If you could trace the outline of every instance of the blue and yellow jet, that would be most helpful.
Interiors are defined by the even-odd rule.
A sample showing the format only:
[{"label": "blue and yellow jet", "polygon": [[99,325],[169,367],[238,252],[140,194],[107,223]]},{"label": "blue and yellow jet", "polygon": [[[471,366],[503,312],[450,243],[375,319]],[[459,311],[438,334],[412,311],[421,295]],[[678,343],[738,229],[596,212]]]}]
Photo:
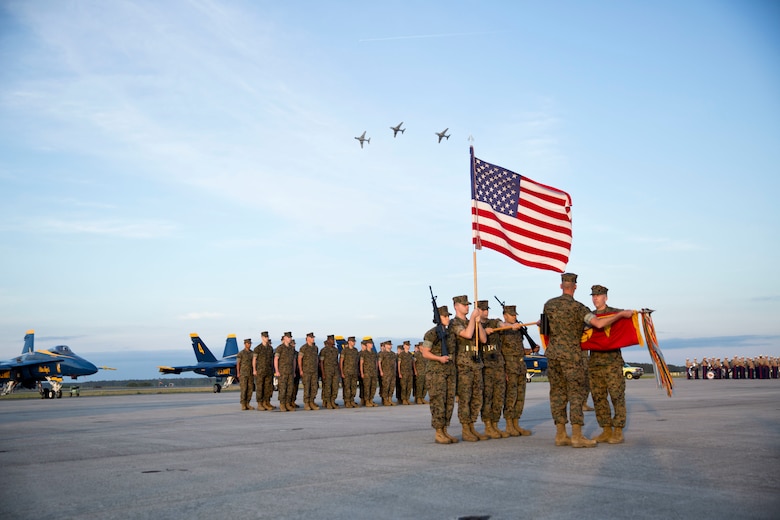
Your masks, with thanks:
[{"label": "blue and yellow jet", "polygon": [[[67,345],[60,345],[47,350],[34,351],[34,330],[28,330],[25,336],[21,355],[13,359],[0,362],[0,382],[3,386],[2,395],[6,395],[12,392],[18,385],[31,389],[38,387],[43,398],[61,398],[62,394],[61,390],[63,377],[70,377],[74,379],[83,376],[94,374],[101,368],[109,369],[106,367],[98,367],[77,355]],[[46,380],[50,385],[51,389],[44,387],[41,383]]]},{"label": "blue and yellow jet", "polygon": [[[159,371],[164,374],[179,374],[186,371],[192,371],[198,374],[216,378],[213,391],[218,394],[222,388],[228,388],[234,381],[236,377],[236,360],[238,352],[238,346],[235,334],[228,334],[222,358],[218,360],[206,346],[197,333],[190,334],[193,347],[198,363],[194,365],[173,367],[159,366]],[[225,385],[221,385],[224,379]]]}]

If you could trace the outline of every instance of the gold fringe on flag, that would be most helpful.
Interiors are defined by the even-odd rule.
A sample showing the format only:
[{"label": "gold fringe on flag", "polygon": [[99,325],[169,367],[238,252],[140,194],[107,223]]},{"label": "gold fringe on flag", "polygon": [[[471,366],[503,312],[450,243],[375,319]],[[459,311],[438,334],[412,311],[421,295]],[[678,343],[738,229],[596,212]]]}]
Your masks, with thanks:
[{"label": "gold fringe on flag", "polygon": [[650,355],[655,367],[655,374],[658,387],[664,386],[668,396],[671,397],[673,393],[673,381],[668,367],[658,344],[654,325],[651,317],[652,309],[645,308],[641,310],[644,335]]}]

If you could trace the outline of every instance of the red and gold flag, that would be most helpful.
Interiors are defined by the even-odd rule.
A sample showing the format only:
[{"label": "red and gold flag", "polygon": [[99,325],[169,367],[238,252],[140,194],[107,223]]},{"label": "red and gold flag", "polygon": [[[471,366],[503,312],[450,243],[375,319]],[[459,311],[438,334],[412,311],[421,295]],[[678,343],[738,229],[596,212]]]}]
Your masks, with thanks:
[{"label": "red and gold flag", "polygon": [[[638,318],[638,313],[634,312],[631,318],[622,318],[617,320],[613,324],[602,329],[594,328],[587,329],[583,334],[581,340],[581,346],[582,350],[602,351],[608,351],[635,345],[644,345]],[[616,313],[598,314],[599,318],[609,317]]]}]

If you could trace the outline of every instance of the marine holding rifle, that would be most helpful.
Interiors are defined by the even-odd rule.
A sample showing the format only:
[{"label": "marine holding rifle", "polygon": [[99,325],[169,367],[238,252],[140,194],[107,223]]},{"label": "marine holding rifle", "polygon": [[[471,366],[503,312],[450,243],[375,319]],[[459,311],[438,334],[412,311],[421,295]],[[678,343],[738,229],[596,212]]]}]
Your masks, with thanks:
[{"label": "marine holding rifle", "polygon": [[504,326],[510,328],[501,332],[501,347],[505,362],[505,368],[507,376],[507,383],[504,413],[507,425],[507,431],[511,436],[532,435],[531,431],[520,427],[518,423],[523,411],[525,398],[527,381],[526,377],[527,367],[524,360],[525,352],[523,341],[523,335],[527,333],[524,326],[517,321],[516,305],[503,305]]},{"label": "marine holding rifle", "polygon": [[477,307],[481,312],[481,323],[487,335],[487,340],[482,349],[484,393],[481,414],[482,420],[485,425],[485,434],[492,439],[505,438],[511,436],[505,431],[500,429],[498,425],[503,410],[506,390],[506,380],[505,363],[500,344],[501,331],[496,331],[503,325],[499,319],[489,318],[489,301],[480,299],[477,303]]},{"label": "marine holding rifle", "polygon": [[446,305],[436,308],[434,299],[434,321],[437,325],[426,332],[421,347],[422,356],[427,360],[425,377],[430,401],[431,424],[435,431],[435,442],[441,444],[457,443],[459,441],[447,432],[453,414],[456,383],[456,367],[448,351],[447,327],[450,323],[450,313]]}]

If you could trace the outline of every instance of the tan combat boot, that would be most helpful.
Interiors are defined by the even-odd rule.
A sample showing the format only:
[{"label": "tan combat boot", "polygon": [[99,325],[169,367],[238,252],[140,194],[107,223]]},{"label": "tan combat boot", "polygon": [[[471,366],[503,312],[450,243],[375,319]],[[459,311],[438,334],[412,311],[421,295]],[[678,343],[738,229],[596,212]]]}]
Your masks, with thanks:
[{"label": "tan combat boot", "polygon": [[520,418],[514,418],[513,421],[513,425],[518,432],[519,432],[521,436],[528,436],[532,435],[532,432],[519,426],[518,422]]},{"label": "tan combat boot", "polygon": [[474,427],[467,423],[462,423],[462,440],[470,442],[476,442],[480,439],[473,433],[470,427]]},{"label": "tan combat boot", "polygon": [[459,442],[458,439],[448,433],[447,428],[448,427],[443,427],[442,430],[444,434],[447,438],[449,438],[451,443],[457,443]]},{"label": "tan combat boot", "polygon": [[244,403],[241,403],[241,410],[243,411],[248,410],[248,406]]},{"label": "tan combat boot", "polygon": [[568,446],[572,444],[571,439],[568,435],[566,431],[566,423],[556,423],[556,427],[555,446]]},{"label": "tan combat boot", "polygon": [[606,441],[610,444],[619,444],[624,442],[624,439],[622,431],[624,429],[621,427],[615,427],[610,438]]},{"label": "tan combat boot", "polygon": [[319,407],[314,400],[313,398],[310,402],[310,406],[312,409],[313,410],[318,410],[320,409],[320,405]]},{"label": "tan combat boot", "polygon": [[496,429],[492,420],[482,420],[485,425],[485,433],[488,438],[493,439],[500,439],[501,437],[500,433]]},{"label": "tan combat boot", "polygon": [[[493,425],[495,429],[499,434],[502,438],[508,438],[510,435],[507,431],[503,430],[501,430],[497,422],[493,422]],[[508,421],[507,424],[509,424]]]},{"label": "tan combat boot", "polygon": [[446,436],[441,428],[435,430],[435,442],[439,444],[449,444],[453,442]]},{"label": "tan combat boot", "polygon": [[613,431],[611,426],[604,426],[602,432],[596,438],[592,439],[598,443],[604,443],[608,442],[611,436]]},{"label": "tan combat boot", "polygon": [[311,411],[312,409],[309,401],[304,401],[304,410],[307,411]]},{"label": "tan combat boot", "polygon": [[279,409],[283,412],[287,412],[288,410],[286,403],[280,402]]},{"label": "tan combat boot", "polygon": [[587,404],[588,403],[583,403],[583,411],[594,411],[595,409]]},{"label": "tan combat boot", "polygon": [[519,431],[515,428],[516,419],[512,418],[506,418],[506,431],[509,435],[514,437],[519,436],[521,435]]},{"label": "tan combat boot", "polygon": [[334,401],[336,400],[330,400],[332,409],[338,409],[341,407]]},{"label": "tan combat boot", "polygon": [[292,412],[297,410],[298,405],[294,402],[290,403],[287,403],[287,411],[288,411]]},{"label": "tan combat boot", "polygon": [[573,423],[572,428],[571,445],[575,448],[580,448],[584,447],[588,448],[597,446],[597,442],[593,440],[589,439],[583,435],[582,430],[582,425],[574,425]]},{"label": "tan combat boot", "polygon": [[255,410],[255,407],[249,404],[247,404],[246,406],[247,408],[245,409],[250,410]]},{"label": "tan combat boot", "polygon": [[489,438],[488,436],[477,431],[474,426],[474,423],[470,423],[469,427],[470,427],[471,432],[480,440],[488,440]]}]

